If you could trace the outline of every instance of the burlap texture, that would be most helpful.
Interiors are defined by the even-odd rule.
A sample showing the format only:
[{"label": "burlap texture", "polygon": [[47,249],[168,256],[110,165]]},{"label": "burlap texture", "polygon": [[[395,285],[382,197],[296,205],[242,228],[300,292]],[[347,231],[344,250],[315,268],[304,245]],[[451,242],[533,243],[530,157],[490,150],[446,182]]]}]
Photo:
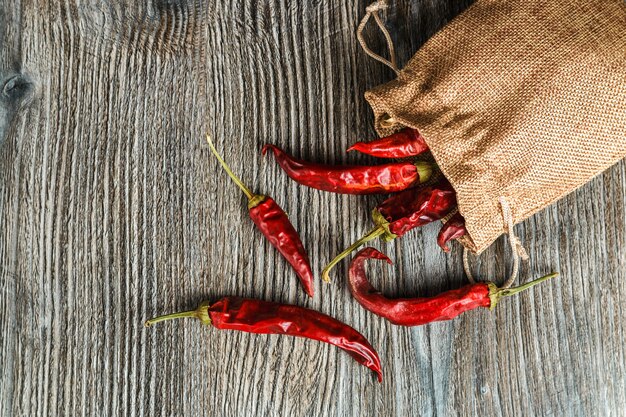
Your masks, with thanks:
[{"label": "burlap texture", "polygon": [[[473,252],[480,253],[502,234],[504,226],[498,198],[504,196],[510,205],[515,223],[520,222],[569,193],[626,156],[626,6],[623,0],[478,0],[475,4],[441,30],[417,52],[395,80],[367,92],[366,97],[375,113],[378,134],[387,135],[404,125],[418,129],[424,136],[438,164],[457,192],[459,209],[465,219],[470,238],[462,242]],[[397,121],[391,128],[380,125],[387,114]]]}]

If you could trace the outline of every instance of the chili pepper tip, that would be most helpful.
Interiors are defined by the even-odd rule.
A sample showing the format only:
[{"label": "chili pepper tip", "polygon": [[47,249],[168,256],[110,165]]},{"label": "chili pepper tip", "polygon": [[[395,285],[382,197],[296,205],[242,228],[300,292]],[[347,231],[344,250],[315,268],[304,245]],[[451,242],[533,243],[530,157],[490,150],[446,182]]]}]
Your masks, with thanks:
[{"label": "chili pepper tip", "polygon": [[356,257],[365,257],[371,259],[385,260],[388,264],[393,264],[392,260],[386,255],[380,251],[372,247],[366,247],[358,252],[355,256]]},{"label": "chili pepper tip", "polygon": [[362,152],[362,148],[363,142],[358,142],[354,144],[347,149],[346,152],[357,151],[362,153],[366,153],[364,152]]},{"label": "chili pepper tip", "polygon": [[268,149],[270,149],[274,150],[275,146],[270,144],[265,144],[267,145],[264,145],[261,152],[263,156],[265,156],[267,152]]},{"label": "chili pepper tip", "polygon": [[465,221],[462,215],[458,212],[445,222],[445,223],[441,228],[437,237],[437,242],[438,244],[444,252],[449,252],[450,249],[447,243],[453,240],[456,240],[463,236],[467,234],[467,230],[465,226]]}]

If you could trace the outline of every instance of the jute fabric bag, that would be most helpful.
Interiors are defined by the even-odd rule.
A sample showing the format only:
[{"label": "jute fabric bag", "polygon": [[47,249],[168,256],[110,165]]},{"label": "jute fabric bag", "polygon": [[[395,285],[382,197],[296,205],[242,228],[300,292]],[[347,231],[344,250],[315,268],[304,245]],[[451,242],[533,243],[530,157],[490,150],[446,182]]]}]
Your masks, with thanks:
[{"label": "jute fabric bag", "polygon": [[[479,253],[485,249],[508,228],[503,216],[504,204],[508,205],[513,223],[520,222],[569,193],[626,156],[626,6],[623,0],[479,0],[428,41],[401,70],[397,70],[393,50],[391,61],[376,57],[396,69],[397,79],[368,91],[365,96],[374,111],[377,133],[387,135],[406,126],[419,130],[425,138],[437,163],[456,191],[459,210],[464,217],[469,235],[461,242],[472,252]],[[369,8],[358,34],[371,14],[381,26],[376,4]]]}]

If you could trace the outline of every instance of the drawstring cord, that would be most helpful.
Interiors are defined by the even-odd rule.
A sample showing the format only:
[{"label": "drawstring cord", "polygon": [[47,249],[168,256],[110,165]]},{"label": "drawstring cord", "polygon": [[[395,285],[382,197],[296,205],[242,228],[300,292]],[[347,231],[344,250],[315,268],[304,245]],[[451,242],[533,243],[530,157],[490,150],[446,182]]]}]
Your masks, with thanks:
[{"label": "drawstring cord", "polygon": [[[366,9],[366,13],[359,25],[356,33],[358,41],[366,54],[372,58],[390,67],[398,76],[400,71],[397,64],[394,46],[389,32],[382,22],[378,12],[388,7],[387,0],[378,0],[371,4]],[[509,204],[504,197],[500,197],[499,200],[501,207],[505,228],[505,232],[508,236],[510,245],[513,255],[513,269],[509,278],[500,288],[505,289],[511,287],[519,272],[520,264],[520,258],[526,262],[528,259],[528,255],[521,242],[514,232],[514,227],[513,220]],[[390,61],[372,51],[368,46],[363,37],[363,31],[372,15],[377,25],[385,37],[390,55]],[[470,283],[477,283],[472,273],[469,262],[469,250],[464,247],[463,256],[464,269]],[[386,128],[391,127],[396,123],[396,119],[387,115],[380,122],[381,126]]]},{"label": "drawstring cord", "polygon": [[[513,269],[509,278],[500,288],[503,289],[509,288],[513,283],[518,275],[520,264],[520,258],[526,262],[529,258],[527,252],[514,232],[514,223],[509,204],[504,197],[500,197],[499,200],[501,206],[505,229],[505,234],[507,234],[513,255]],[[468,278],[471,283],[476,283],[469,264],[469,250],[464,247],[463,256],[463,260],[465,272]]]},{"label": "drawstring cord", "polygon": [[[389,32],[384,25],[380,17],[378,12],[387,8],[388,6],[386,0],[378,0],[371,4],[366,9],[366,13],[358,26],[356,35],[359,42],[364,51],[367,55],[391,68],[398,76],[399,70],[397,66],[395,51],[392,39]],[[390,55],[390,61],[372,51],[368,46],[363,37],[363,31],[370,18],[373,16],[376,23],[385,37]]]}]

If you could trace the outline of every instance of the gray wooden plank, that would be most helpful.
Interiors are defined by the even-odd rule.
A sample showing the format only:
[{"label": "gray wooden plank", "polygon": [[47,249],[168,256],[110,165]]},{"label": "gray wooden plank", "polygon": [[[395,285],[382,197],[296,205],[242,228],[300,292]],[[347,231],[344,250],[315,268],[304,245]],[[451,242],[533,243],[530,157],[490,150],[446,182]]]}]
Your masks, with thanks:
[{"label": "gray wooden plank", "polygon": [[[338,164],[367,160],[343,151],[353,140],[375,136],[363,91],[394,77],[390,71],[361,52],[353,34],[367,2],[260,2],[238,0],[231,3],[153,0],[145,3],[69,0],[40,3],[24,0],[17,2],[0,1],[0,83],[18,75],[22,86],[0,102],[0,359],[0,409],[3,415],[291,415],[296,416],[429,415],[620,415],[626,407],[624,334],[626,285],[626,165],[621,162],[568,197],[517,226],[532,261],[521,270],[527,279],[557,269],[562,277],[502,304],[494,311],[475,311],[450,322],[409,329],[389,325],[363,310],[351,298],[342,277],[347,264],[340,265],[330,286],[317,282],[315,299],[306,298],[290,268],[248,221],[243,197],[220,169],[202,139],[208,129],[230,165],[253,189],[273,196],[287,211],[309,250],[315,271],[369,228],[369,211],[379,198],[331,195],[297,186],[258,151],[265,142],[275,143],[302,157]],[[238,295],[299,304],[328,313],[360,330],[379,349],[386,380],[379,386],[370,373],[337,349],[307,340],[215,331],[190,321],[143,329],[142,322],[151,315],[194,307],[200,300]],[[446,256],[435,245],[435,224],[391,244],[374,244],[394,258],[394,266],[372,265],[374,283],[390,295],[432,294],[464,284],[459,246]],[[399,0],[384,14],[403,64],[436,31],[472,2]],[[473,264],[482,277],[504,277],[509,257],[506,241],[500,240]],[[384,51],[384,41],[372,27],[364,33],[376,51]]]}]

